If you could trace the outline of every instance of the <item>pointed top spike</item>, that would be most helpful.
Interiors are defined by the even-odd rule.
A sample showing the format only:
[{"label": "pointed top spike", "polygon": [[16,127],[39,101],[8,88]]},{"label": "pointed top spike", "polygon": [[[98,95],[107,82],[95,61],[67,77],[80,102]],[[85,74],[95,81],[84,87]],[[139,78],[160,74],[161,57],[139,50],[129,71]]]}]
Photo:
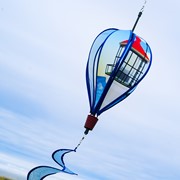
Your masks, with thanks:
[{"label": "pointed top spike", "polygon": [[147,2],[146,0],[145,1],[139,13],[135,23],[132,29],[132,31],[133,33],[139,20],[144,10],[145,6]]}]

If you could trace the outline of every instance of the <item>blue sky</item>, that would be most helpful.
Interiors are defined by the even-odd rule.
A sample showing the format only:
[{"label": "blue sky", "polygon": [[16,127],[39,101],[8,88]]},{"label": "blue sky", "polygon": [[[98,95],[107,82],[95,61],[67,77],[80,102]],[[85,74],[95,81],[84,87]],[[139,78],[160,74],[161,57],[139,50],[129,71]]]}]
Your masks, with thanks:
[{"label": "blue sky", "polygon": [[[52,152],[60,148],[74,148],[82,137],[84,130],[83,126],[89,111],[89,106],[85,81],[85,69],[89,50],[94,39],[103,30],[111,27],[130,30],[144,1],[134,0],[125,1],[119,0],[104,1],[62,0],[29,0],[25,1],[19,0],[14,1],[6,0],[0,0],[0,131],[0,175],[7,175],[17,180],[24,180],[29,170],[38,165],[47,165],[58,167],[51,159]],[[179,23],[180,2],[176,0],[161,2],[152,0],[147,2],[145,10],[136,29],[135,33],[146,40],[152,48],[153,56],[153,63],[149,73],[135,91],[125,100],[100,116],[99,121],[94,130],[90,132],[76,153],[72,153],[66,156],[65,160],[69,168],[79,174],[77,177],[61,174],[46,178],[51,180],[75,180],[97,180],[101,179],[106,180],[180,180],[180,114],[179,110],[180,100],[179,90],[180,76],[179,68],[180,64],[179,56],[180,27]]]}]

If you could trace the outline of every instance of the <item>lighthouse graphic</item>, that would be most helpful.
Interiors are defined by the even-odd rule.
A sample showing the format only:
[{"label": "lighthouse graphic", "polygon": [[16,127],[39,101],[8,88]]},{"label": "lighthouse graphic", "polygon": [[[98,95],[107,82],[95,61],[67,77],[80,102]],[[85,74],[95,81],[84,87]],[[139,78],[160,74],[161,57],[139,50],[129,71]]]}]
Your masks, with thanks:
[{"label": "lighthouse graphic", "polygon": [[[146,70],[146,68],[145,68],[150,60],[147,54],[148,52],[148,47],[137,35],[136,38],[128,54],[120,68],[117,73],[115,77],[115,81],[129,88],[131,88],[142,76]],[[126,40],[121,42],[120,41],[120,46],[117,53],[113,64],[108,64],[106,65],[105,74],[109,76],[112,72],[113,71],[116,64],[119,60],[122,54],[124,49],[128,42],[128,40]]]},{"label": "lighthouse graphic", "polygon": [[[108,92],[109,92],[104,99],[101,107],[105,107],[109,102],[113,101],[132,87],[133,87],[144,74],[147,71],[148,65],[150,61],[149,56],[150,50],[148,44],[143,40],[139,37],[137,35],[131,47],[122,63],[119,68],[116,72],[113,83],[111,85]],[[96,100],[96,104],[98,102],[106,85],[109,78],[111,74],[119,62],[120,59],[128,43],[128,40],[124,40],[119,43],[119,46],[118,50],[115,55],[114,61],[111,60],[112,63],[108,63],[105,65],[104,74],[103,76],[97,76]]]}]

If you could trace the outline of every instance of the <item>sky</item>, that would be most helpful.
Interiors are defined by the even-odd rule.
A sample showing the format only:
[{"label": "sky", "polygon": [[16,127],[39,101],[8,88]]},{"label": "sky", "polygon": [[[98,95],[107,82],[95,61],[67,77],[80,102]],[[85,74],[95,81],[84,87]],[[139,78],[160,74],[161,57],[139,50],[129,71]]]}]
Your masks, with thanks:
[{"label": "sky", "polygon": [[[85,70],[89,51],[92,43],[97,35],[102,31],[109,28],[116,28],[124,30],[131,30],[144,1],[142,0],[131,0],[127,1],[117,0],[93,0],[89,1],[77,0],[15,0],[0,0],[0,175],[8,176],[16,180],[25,180],[28,172],[36,166],[45,165],[55,167],[59,166],[51,159],[51,155],[56,149],[67,148],[74,149],[83,135],[85,121],[89,111],[89,105],[86,87]],[[152,49],[153,57],[152,67],[146,77],[129,97],[114,107],[100,115],[99,120],[93,131],[89,133],[77,151],[66,155],[65,160],[67,166],[79,176],[73,176],[61,173],[45,178],[51,180],[132,180],[180,180],[180,114],[179,110],[180,102],[179,90],[180,86],[179,56],[180,28],[179,22],[180,4],[179,0],[165,1],[152,0],[147,2],[144,12],[135,30],[136,34],[146,40]]]}]

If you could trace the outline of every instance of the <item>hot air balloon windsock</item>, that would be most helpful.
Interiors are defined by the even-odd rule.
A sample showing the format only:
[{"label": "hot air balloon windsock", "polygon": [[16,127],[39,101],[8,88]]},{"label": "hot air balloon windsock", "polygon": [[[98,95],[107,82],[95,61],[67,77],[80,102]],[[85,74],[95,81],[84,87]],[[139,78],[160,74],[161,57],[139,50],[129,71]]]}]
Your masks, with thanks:
[{"label": "hot air balloon windsock", "polygon": [[146,75],[148,72],[152,63],[152,54],[151,49],[147,42],[139,36],[134,33],[134,30],[143,12],[146,1],[143,6],[139,13],[136,21],[132,29],[133,30],[122,30],[114,28],[107,29],[100,33],[95,39],[90,50],[86,70],[86,82],[88,95],[89,99],[90,111],[88,115],[84,125],[85,129],[84,134],[82,138],[78,144],[74,149],[59,149],[55,151],[52,155],[52,159],[56,162],[59,167],[57,168],[49,166],[38,166],[29,171],[27,176],[27,180],[41,180],[50,175],[58,173],[64,173],[72,175],[78,175],[68,168],[67,168],[64,162],[64,156],[69,153],[76,152],[78,148],[81,144],[87,134],[92,131],[98,121],[99,115],[117,104],[123,100],[131,94]]}]

